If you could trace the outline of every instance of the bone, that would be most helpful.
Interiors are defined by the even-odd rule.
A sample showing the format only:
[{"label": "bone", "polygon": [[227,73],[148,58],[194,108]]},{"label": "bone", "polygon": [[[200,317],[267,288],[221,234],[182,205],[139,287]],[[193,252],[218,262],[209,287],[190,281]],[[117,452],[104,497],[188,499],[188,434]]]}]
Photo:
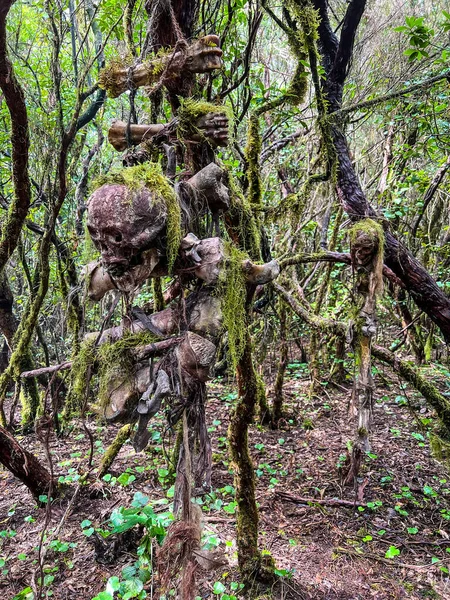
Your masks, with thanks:
[{"label": "bone", "polygon": [[126,65],[122,66],[114,65],[107,67],[100,73],[99,82],[99,87],[106,90],[109,97],[116,98],[129,89],[133,89],[154,84],[162,78],[164,82],[184,72],[197,73],[208,73],[222,67],[222,52],[219,46],[219,38],[214,35],[208,35],[196,41],[185,50],[174,52],[147,62],[134,65]]},{"label": "bone", "polygon": [[278,263],[275,259],[269,262],[261,265],[255,265],[250,260],[246,260],[241,263],[247,283],[258,285],[266,284],[277,278],[280,272],[280,268]]},{"label": "bone", "polygon": [[198,195],[204,197],[212,212],[216,212],[220,210],[224,211],[228,210],[230,202],[228,188],[222,183],[223,171],[219,166],[214,163],[209,164],[184,183],[191,187]]},{"label": "bone", "polygon": [[116,150],[121,152],[126,150],[131,145],[138,145],[144,141],[149,139],[161,132],[165,126],[164,124],[130,124],[129,126],[123,121],[115,119],[112,123],[108,133],[108,140],[110,143]]}]

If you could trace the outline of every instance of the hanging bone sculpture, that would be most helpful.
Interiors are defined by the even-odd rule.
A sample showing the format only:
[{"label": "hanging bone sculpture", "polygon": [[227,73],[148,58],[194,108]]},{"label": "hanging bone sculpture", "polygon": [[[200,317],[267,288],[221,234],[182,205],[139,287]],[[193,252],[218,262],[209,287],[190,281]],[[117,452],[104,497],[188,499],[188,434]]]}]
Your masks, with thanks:
[{"label": "hanging bone sculpture", "polygon": [[[209,485],[211,466],[210,446],[204,415],[205,385],[215,360],[217,344],[222,331],[221,300],[215,291],[221,275],[225,276],[229,257],[221,237],[200,238],[188,231],[191,218],[207,210],[215,213],[226,211],[229,205],[228,189],[222,184],[223,171],[212,162],[193,177],[171,188],[168,180],[161,181],[162,174],[145,165],[125,169],[129,183],[119,174],[97,189],[88,201],[88,229],[95,245],[102,255],[99,262],[88,265],[89,281],[88,293],[92,299],[99,300],[110,290],[117,289],[128,295],[138,290],[147,279],[169,275],[167,244],[170,219],[175,218],[172,203],[174,193],[179,205],[177,216],[182,234],[171,274],[178,275],[183,287],[193,289],[182,302],[150,315],[138,308],[131,312],[138,318],[130,323],[105,331],[99,340],[100,344],[118,340],[128,329],[134,332],[149,330],[161,337],[181,336],[155,366],[136,350],[132,377],[116,373],[108,383],[109,403],[104,409],[104,415],[108,420],[139,421],[133,443],[137,451],[147,446],[149,438],[147,424],[165,402],[169,407],[169,422],[176,423],[185,408],[190,429],[197,436],[201,449],[195,462],[194,479],[198,487]],[[276,260],[259,266],[244,258],[242,262],[243,278],[252,285],[266,284],[278,276],[279,270]],[[135,175],[144,177],[142,181],[133,180]]]},{"label": "hanging bone sculpture", "polygon": [[[169,124],[128,124],[119,120],[114,120],[108,132],[108,140],[115,149],[120,152],[124,151],[130,146],[137,146],[143,142],[156,140],[159,142],[174,142],[178,141],[178,134],[177,132],[179,121],[176,117]],[[228,118],[225,113],[211,112],[200,116],[192,126],[193,133],[189,137],[189,142],[199,142],[208,141],[213,147],[225,147],[228,143]]]}]

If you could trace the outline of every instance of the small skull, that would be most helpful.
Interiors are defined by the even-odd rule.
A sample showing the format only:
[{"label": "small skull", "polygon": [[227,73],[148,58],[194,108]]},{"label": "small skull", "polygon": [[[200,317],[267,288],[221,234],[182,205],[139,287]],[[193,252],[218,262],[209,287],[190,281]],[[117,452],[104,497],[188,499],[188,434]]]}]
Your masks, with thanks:
[{"label": "small skull", "polygon": [[144,251],[157,246],[166,225],[167,211],[165,203],[159,199],[148,189],[144,187],[137,190],[130,190],[127,186],[120,184],[105,184],[95,191],[88,201],[88,213],[87,226],[93,242],[96,247],[101,253],[101,257],[104,268],[113,278],[119,278],[132,268],[140,263]]}]

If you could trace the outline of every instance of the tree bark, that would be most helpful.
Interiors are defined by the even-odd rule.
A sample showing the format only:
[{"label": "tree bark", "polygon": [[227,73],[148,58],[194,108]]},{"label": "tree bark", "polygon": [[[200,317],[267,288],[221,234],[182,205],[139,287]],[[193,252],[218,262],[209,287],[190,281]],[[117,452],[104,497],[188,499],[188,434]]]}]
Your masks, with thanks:
[{"label": "tree bark", "polygon": [[15,76],[13,67],[8,57],[7,52],[6,19],[14,0],[6,0],[0,4],[0,88],[5,99],[11,118],[12,172],[13,170],[14,197],[9,209],[7,218],[2,228],[2,233],[0,239],[0,273],[1,273],[17,245],[23,224],[27,215],[31,200],[30,183],[28,171],[29,145],[29,137],[27,111],[23,91]]},{"label": "tree bark", "polygon": [[[328,16],[327,0],[313,0],[313,4],[319,12],[321,19],[319,27],[319,44],[326,75],[322,91],[327,99],[331,116],[342,109],[342,99],[344,83],[350,66],[356,33],[365,7],[365,0],[352,0],[348,6],[344,20],[339,42],[331,27]],[[388,229],[385,233],[385,264],[399,277],[419,308],[425,312],[434,321],[441,331],[446,341],[450,342],[450,300],[438,286],[433,278],[423,266],[411,253]],[[336,119],[331,119],[330,131],[335,150],[338,169],[336,185],[338,195],[344,208],[351,219],[356,221],[368,217],[380,219],[368,202],[353,166],[342,124]]]},{"label": "tree bark", "polygon": [[49,472],[35,456],[28,451],[22,448],[12,435],[4,428],[0,425],[0,462],[29,489],[35,499],[39,502],[39,496],[48,494],[50,487],[56,490],[56,483],[53,481]]}]

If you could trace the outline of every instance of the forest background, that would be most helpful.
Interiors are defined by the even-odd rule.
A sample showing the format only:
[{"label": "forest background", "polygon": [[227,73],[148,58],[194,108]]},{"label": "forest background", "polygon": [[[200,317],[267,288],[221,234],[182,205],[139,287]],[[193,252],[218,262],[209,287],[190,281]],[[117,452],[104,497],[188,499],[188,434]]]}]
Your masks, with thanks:
[{"label": "forest background", "polygon": [[[11,598],[80,597],[104,599],[162,596],[231,598],[235,596],[337,598],[448,597],[450,494],[447,471],[450,424],[448,344],[450,337],[449,104],[450,14],[444,2],[337,1],[285,2],[233,0],[144,2],[108,0],[5,2],[0,5],[0,332],[3,337],[0,360],[2,528],[0,542],[1,587]],[[95,416],[96,383],[89,388],[93,365],[87,365],[83,403],[65,410],[77,382],[69,370],[27,378],[22,373],[76,359],[83,354],[84,334],[121,323],[125,308],[114,292],[96,304],[87,298],[84,266],[99,256],[86,229],[86,203],[98,180],[122,165],[123,157],[108,143],[107,132],[114,118],[129,123],[167,123],[183,105],[183,89],[133,89],[113,99],[98,84],[102,69],[120,59],[130,65],[158,53],[156,39],[167,34],[176,44],[210,34],[219,35],[224,67],[198,77],[186,96],[227,108],[229,145],[214,149],[214,159],[227,175],[237,222],[220,221],[220,234],[256,262],[277,260],[282,273],[267,287],[243,291],[236,301],[244,314],[236,353],[224,337],[213,382],[209,384],[208,425],[213,442],[213,489],[198,500],[204,514],[201,548],[180,544],[178,567],[165,578],[154,557],[174,517],[169,508],[175,469],[176,436],[161,415],[149,424],[153,442],[145,454],[132,456],[123,428],[115,459],[97,479],[99,465],[119,429]],[[194,553],[218,551],[229,557],[229,567],[210,557],[210,571],[197,564],[189,592],[180,592]],[[161,290],[148,281],[133,301],[156,309],[159,291],[169,292],[176,277],[163,277]],[[92,558],[107,555],[100,529],[119,547],[106,569],[101,558],[88,581],[82,576]],[[186,178],[188,160],[185,154],[174,179]],[[144,538],[122,539],[139,524]],[[32,492],[29,496],[9,472],[19,476]],[[29,480],[29,463],[35,455],[32,471],[41,484]],[[157,159],[166,170],[166,156],[161,152]]]}]

